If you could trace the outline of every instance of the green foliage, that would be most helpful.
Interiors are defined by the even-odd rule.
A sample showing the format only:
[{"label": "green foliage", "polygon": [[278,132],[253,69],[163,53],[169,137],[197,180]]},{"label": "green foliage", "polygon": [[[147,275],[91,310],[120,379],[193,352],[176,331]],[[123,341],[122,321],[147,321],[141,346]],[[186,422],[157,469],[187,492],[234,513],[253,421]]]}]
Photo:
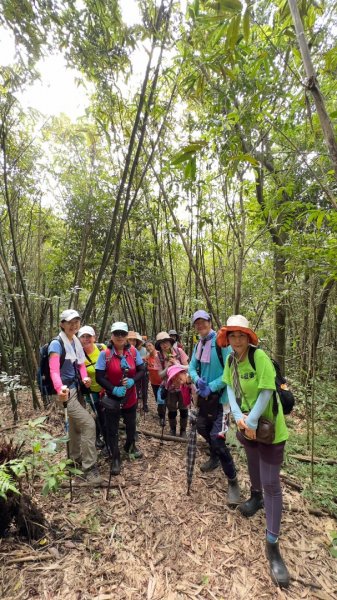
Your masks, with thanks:
[{"label": "green foliage", "polygon": [[0,498],[6,499],[9,492],[19,495],[18,494],[20,493],[13,476],[11,473],[11,462],[4,465],[0,465]]}]

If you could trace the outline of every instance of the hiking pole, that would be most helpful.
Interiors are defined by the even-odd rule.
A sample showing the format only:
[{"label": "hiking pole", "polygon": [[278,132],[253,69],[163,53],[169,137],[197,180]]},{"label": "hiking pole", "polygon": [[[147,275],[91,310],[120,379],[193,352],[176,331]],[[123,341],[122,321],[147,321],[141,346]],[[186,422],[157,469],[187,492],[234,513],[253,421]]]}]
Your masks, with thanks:
[{"label": "hiking pole", "polygon": [[[70,461],[70,455],[69,434],[69,422],[67,404],[68,401],[65,401],[64,403],[63,401],[64,413],[65,430],[67,437],[66,445],[67,449],[67,460]],[[72,482],[71,473],[69,469],[68,470],[69,477],[70,497],[70,502],[74,501],[73,500],[73,493]]]}]

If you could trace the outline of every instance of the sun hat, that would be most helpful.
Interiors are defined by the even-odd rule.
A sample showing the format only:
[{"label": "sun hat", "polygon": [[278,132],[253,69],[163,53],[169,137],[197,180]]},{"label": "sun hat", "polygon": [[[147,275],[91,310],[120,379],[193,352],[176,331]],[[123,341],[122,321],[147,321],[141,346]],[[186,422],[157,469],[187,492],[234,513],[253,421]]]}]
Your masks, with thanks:
[{"label": "sun hat", "polygon": [[76,318],[80,319],[81,318],[79,313],[75,310],[73,309],[67,309],[62,312],[60,316],[60,321],[65,321],[69,322],[71,320]]},{"label": "sun hat", "polygon": [[178,334],[176,330],[174,329],[172,329],[168,331],[169,335],[169,336],[174,335],[178,336]]},{"label": "sun hat", "polygon": [[87,334],[91,336],[95,336],[95,332],[93,328],[90,326],[84,326],[80,328],[77,334],[78,338],[79,338],[84,335]]},{"label": "sun hat", "polygon": [[128,332],[128,339],[135,339],[137,340],[138,338],[139,333],[138,335],[138,333],[132,330]]},{"label": "sun hat", "polygon": [[248,320],[244,316],[240,315],[231,315],[227,320],[226,326],[224,326],[218,331],[217,338],[217,342],[219,346],[224,347],[230,345],[230,343],[228,340],[228,333],[234,331],[240,331],[248,335],[249,339],[249,343],[255,346],[259,345],[258,344],[258,337],[256,333],[251,329]]},{"label": "sun hat", "polygon": [[136,339],[144,344],[145,343],[141,335],[137,332],[136,333]]},{"label": "sun hat", "polygon": [[176,375],[181,372],[185,372],[186,374],[186,367],[185,367],[182,365],[173,365],[167,369],[167,384],[169,384]]},{"label": "sun hat", "polygon": [[194,324],[197,319],[211,320],[211,316],[204,310],[199,310],[195,312],[192,317],[192,325]]},{"label": "sun hat", "polygon": [[171,343],[171,347],[172,346],[174,342],[167,332],[163,331],[161,332],[159,332],[156,337],[155,348],[158,350],[160,350],[160,343],[164,341],[168,341]]},{"label": "sun hat", "polygon": [[122,331],[128,333],[128,327],[126,323],[124,322],[114,322],[111,327],[111,333],[115,332],[116,331]]}]

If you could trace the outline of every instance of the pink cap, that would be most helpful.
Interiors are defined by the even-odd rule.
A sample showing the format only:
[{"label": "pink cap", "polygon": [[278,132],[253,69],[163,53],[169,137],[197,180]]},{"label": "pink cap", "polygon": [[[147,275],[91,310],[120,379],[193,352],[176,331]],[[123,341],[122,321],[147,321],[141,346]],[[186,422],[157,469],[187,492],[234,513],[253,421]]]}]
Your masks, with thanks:
[{"label": "pink cap", "polygon": [[167,369],[167,377],[168,375],[167,383],[169,384],[176,375],[181,372],[186,372],[186,367],[185,367],[181,365],[173,365]]}]

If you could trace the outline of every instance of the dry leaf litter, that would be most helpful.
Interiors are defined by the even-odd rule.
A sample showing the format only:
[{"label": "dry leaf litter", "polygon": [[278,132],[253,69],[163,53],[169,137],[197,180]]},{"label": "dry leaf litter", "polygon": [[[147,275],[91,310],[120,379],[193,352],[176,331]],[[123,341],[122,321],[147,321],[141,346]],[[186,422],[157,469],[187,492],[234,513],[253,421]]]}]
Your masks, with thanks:
[{"label": "dry leaf litter", "polygon": [[[34,599],[49,600],[168,600],[310,599],[332,600],[337,598],[337,561],[329,554],[329,532],[337,529],[336,521],[328,516],[319,517],[309,514],[307,505],[298,492],[283,484],[285,508],[283,516],[280,546],[292,577],[291,587],[287,591],[278,589],[271,580],[264,552],[265,517],[262,510],[250,519],[246,519],[237,511],[226,506],[227,482],[220,468],[208,474],[200,473],[200,464],[206,459],[205,446],[200,437],[191,495],[186,496],[185,443],[165,442],[140,434],[138,444],[145,456],[140,460],[123,462],[122,473],[113,479],[108,502],[106,486],[93,490],[74,480],[74,498],[71,504],[67,485],[48,498],[41,496],[41,485],[35,485],[34,499],[43,509],[48,522],[45,537],[39,542],[28,543],[11,532],[7,538],[0,540],[0,597],[4,600]],[[243,499],[249,496],[249,485],[244,456],[237,444],[232,450],[238,466]],[[154,398],[150,398],[150,414],[140,415],[138,427],[160,433]],[[52,411],[46,423],[49,431],[56,436],[62,434],[62,418]],[[12,422],[7,400],[3,398],[0,402],[3,426]],[[20,404],[20,419],[35,418],[37,414],[30,412],[28,399]],[[109,473],[109,462],[100,458],[100,468],[107,484]]]}]

